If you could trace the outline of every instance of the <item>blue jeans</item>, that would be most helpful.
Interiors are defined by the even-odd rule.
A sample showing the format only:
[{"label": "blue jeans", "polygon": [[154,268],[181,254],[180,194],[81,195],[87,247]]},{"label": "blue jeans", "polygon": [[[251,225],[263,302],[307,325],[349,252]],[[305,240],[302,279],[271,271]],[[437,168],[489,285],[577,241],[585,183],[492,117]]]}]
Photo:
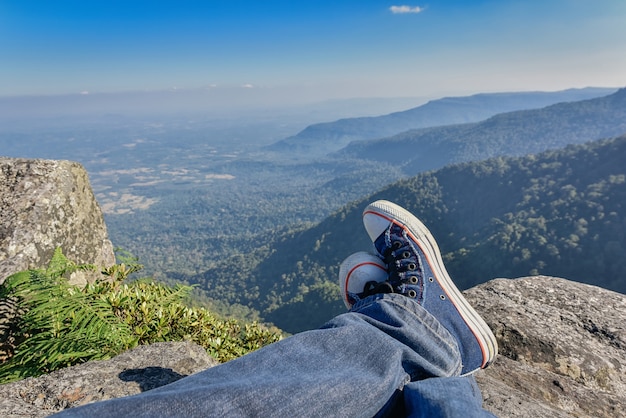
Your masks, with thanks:
[{"label": "blue jeans", "polygon": [[109,400],[62,411],[58,417],[159,417],[170,416],[193,417],[236,417],[305,416],[309,417],[436,416],[493,416],[482,409],[482,398],[473,377],[460,377],[461,360],[456,341],[436,319],[413,300],[397,294],[378,294],[357,302],[350,312],[337,316],[319,329],[297,334],[237,359],[184,378],[168,385],[133,396]]}]

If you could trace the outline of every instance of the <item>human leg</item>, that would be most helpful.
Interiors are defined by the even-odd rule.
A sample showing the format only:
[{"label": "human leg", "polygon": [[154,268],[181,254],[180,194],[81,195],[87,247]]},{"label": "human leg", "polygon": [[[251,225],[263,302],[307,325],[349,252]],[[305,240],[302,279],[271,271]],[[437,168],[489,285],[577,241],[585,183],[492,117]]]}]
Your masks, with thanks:
[{"label": "human leg", "polygon": [[[318,330],[301,333],[228,363],[212,368],[169,385],[133,397],[117,399],[67,411],[59,416],[132,416],[275,416],[294,415],[317,416],[372,416],[395,406],[408,412],[425,410],[445,400],[447,394],[454,397],[454,405],[466,405],[468,411],[478,403],[468,378],[456,378],[461,373],[470,373],[492,362],[497,348],[491,332],[469,305],[464,306],[462,297],[447,276],[434,239],[420,229],[411,216],[396,216],[395,210],[386,211],[387,206],[371,206],[364,218],[365,225],[388,269],[389,278],[368,280],[362,293],[353,293],[344,299],[352,307],[351,312],[337,317]],[[444,295],[452,302],[438,304],[432,295]],[[351,269],[355,281],[368,276]],[[403,399],[395,405],[389,404]]]},{"label": "human leg", "polygon": [[132,416],[136,417],[203,416],[373,416],[382,409],[410,380],[457,374],[460,369],[460,357],[454,339],[431,315],[412,301],[400,295],[380,294],[361,301],[348,313],[336,317],[320,329],[301,333],[232,361],[182,379],[169,385],[134,396],[106,401],[64,411],[59,417],[103,417]]}]

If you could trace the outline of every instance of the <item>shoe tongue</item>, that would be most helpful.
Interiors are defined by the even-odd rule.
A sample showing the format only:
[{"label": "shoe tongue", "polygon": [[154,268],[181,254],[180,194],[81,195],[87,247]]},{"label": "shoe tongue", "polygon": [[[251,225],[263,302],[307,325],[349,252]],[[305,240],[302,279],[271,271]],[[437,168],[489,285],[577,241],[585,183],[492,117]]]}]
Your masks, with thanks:
[{"label": "shoe tongue", "polygon": [[388,240],[389,236],[387,232],[389,231],[385,230],[384,232],[380,234],[374,242],[374,246],[376,250],[382,257],[386,257],[388,251],[390,247],[389,246]]}]

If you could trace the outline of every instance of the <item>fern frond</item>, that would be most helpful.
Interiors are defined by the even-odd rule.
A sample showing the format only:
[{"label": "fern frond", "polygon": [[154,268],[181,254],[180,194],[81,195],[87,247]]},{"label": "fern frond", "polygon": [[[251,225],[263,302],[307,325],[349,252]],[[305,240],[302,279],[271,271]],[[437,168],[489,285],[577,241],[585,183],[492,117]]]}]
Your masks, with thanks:
[{"label": "fern frond", "polygon": [[46,270],[47,275],[53,278],[65,276],[76,271],[97,271],[97,266],[90,264],[77,264],[67,258],[63,253],[61,248],[57,247],[55,250]]},{"label": "fern frond", "polygon": [[76,264],[72,262],[63,255],[61,247],[57,247],[55,250],[46,270],[47,275],[51,277],[59,277],[66,273],[66,272],[76,268]]},{"label": "fern frond", "polygon": [[20,321],[19,331],[24,340],[17,348],[14,355],[7,363],[0,365],[0,378],[34,376],[66,366],[94,359],[108,358],[133,344],[132,334],[129,326],[114,314],[110,304],[101,298],[70,285],[67,280],[57,274],[66,271],[62,258],[56,258],[61,263],[46,271],[34,270],[21,274],[11,276],[8,280],[8,291],[14,296],[18,297],[26,311]]},{"label": "fern frond", "polygon": [[70,285],[64,276],[75,269],[90,268],[90,265],[76,265],[65,258],[61,251],[57,250],[47,269],[26,271],[12,275],[0,287],[0,296],[15,299],[21,312],[25,312],[20,319],[16,341],[20,341],[10,359],[0,365],[0,384],[30,376],[36,376],[62,367],[96,359],[106,359],[136,345],[164,341],[191,340],[203,345],[209,353],[221,361],[226,361],[279,339],[279,335],[254,325],[243,328],[234,320],[221,320],[207,310],[191,308],[185,303],[193,288],[189,286],[178,285],[173,287],[150,280],[140,280],[123,284],[120,279],[132,270],[123,265],[111,270],[113,280],[100,280],[81,288]]}]

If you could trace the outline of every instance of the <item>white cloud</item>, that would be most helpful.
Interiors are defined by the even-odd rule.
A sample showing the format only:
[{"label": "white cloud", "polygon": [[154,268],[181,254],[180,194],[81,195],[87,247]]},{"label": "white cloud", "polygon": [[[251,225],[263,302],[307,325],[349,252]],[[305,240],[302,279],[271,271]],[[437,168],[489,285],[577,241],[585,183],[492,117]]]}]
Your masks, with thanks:
[{"label": "white cloud", "polygon": [[244,88],[254,88],[254,85],[249,83],[245,83],[247,84],[242,84],[241,87]]},{"label": "white cloud", "polygon": [[423,12],[424,8],[417,6],[413,6],[403,5],[399,6],[393,5],[395,6],[391,6],[389,10],[394,14],[403,14],[414,13],[414,14]]}]

